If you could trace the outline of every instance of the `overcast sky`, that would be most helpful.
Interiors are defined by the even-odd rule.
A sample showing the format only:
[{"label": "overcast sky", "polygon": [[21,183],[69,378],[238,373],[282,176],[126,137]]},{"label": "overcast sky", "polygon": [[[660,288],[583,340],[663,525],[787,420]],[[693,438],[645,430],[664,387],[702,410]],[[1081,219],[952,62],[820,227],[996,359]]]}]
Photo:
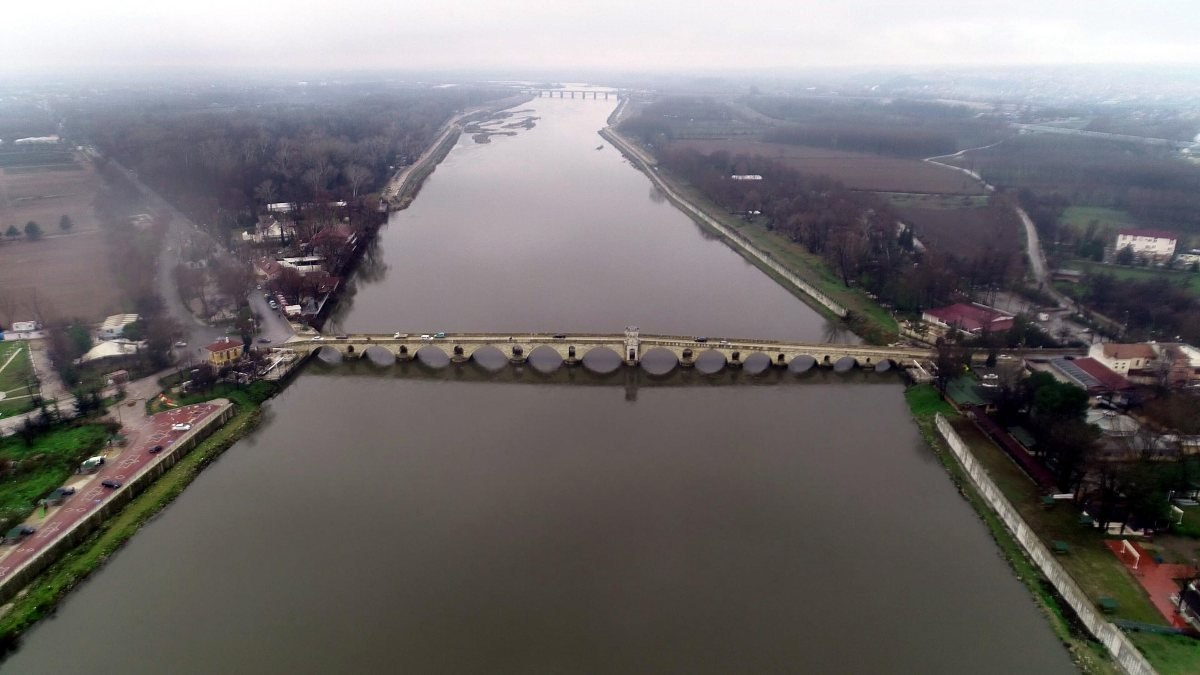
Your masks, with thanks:
[{"label": "overcast sky", "polygon": [[829,0],[603,0],[482,1],[464,0],[141,0],[6,0],[0,16],[0,73],[25,73],[75,70],[123,72],[184,69],[414,70],[467,69],[542,71],[571,68],[652,71],[853,66],[986,65],[1079,63],[1200,64],[1200,0]]}]

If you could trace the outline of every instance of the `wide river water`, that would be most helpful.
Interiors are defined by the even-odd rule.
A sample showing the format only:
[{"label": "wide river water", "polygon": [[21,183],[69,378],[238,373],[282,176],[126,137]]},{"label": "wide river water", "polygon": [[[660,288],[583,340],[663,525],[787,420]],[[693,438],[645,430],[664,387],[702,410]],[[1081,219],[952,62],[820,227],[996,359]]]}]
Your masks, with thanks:
[{"label": "wide river water", "polygon": [[[778,673],[790,672],[1069,673],[1074,668],[1031,598],[1000,557],[984,526],[958,494],[911,421],[894,375],[726,371],[711,375],[686,370],[663,376],[626,368],[605,375],[566,367],[547,375],[529,366],[490,373],[479,367],[317,362],[267,406],[263,425],[229,451],[26,638],[0,669],[12,673],[410,672],[415,673]],[[822,340],[832,334],[818,315],[653,194],[649,182],[596,135],[613,103],[554,99],[530,103],[539,119],[535,128],[481,145],[464,136],[409,210],[394,215],[336,320],[346,330],[618,331],[631,322],[650,332]]]}]

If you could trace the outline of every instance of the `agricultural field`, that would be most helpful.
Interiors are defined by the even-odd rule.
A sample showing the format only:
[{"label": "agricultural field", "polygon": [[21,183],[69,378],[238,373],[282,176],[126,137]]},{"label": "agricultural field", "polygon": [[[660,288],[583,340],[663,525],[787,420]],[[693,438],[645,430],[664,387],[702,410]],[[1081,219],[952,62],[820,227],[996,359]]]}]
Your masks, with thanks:
[{"label": "agricultural field", "polygon": [[742,154],[763,156],[781,161],[805,173],[826,175],[840,181],[852,189],[868,191],[976,195],[984,193],[982,187],[974,180],[960,172],[918,160],[887,157],[865,153],[772,143],[747,139],[714,139],[710,140],[685,140],[672,142],[672,147],[691,148],[706,154],[723,151],[735,155]]},{"label": "agricultural field", "polygon": [[29,221],[38,222],[46,237],[62,234],[58,224],[63,215],[69,216],[73,222],[72,233],[95,229],[97,224],[92,205],[101,182],[90,163],[77,161],[72,153],[66,157],[73,170],[43,170],[47,167],[15,167],[0,163],[0,231],[14,224],[20,229]]},{"label": "agricultural field", "polygon": [[37,316],[77,318],[87,321],[98,321],[122,309],[106,241],[102,233],[94,229],[87,232],[32,241],[5,242],[0,248],[0,292],[11,298],[19,309],[15,314],[31,320]]},{"label": "agricultural field", "polygon": [[[74,158],[76,171],[15,171],[10,167],[0,171],[0,235],[12,225],[22,232],[27,222],[34,221],[40,225],[43,235],[38,241],[29,241],[22,233],[14,238],[0,236],[0,293],[12,298],[16,305],[18,316],[2,317],[9,321],[36,318],[35,315],[76,317],[87,320],[98,320],[120,309],[107,244],[94,213],[93,204],[103,182],[89,162]],[[65,233],[58,223],[64,214],[74,223]]]},{"label": "agricultural field", "polygon": [[1023,250],[1025,241],[1022,227],[1015,213],[1010,207],[993,203],[991,198],[983,196],[951,196],[896,194],[883,195],[894,205],[904,222],[913,225],[915,236],[925,245],[968,257],[988,251],[1019,253]]}]

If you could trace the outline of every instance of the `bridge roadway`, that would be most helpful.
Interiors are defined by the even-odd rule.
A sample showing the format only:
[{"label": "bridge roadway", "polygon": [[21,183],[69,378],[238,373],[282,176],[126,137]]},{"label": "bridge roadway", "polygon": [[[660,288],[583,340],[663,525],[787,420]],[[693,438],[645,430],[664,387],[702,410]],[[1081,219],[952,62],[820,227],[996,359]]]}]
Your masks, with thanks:
[{"label": "bridge roadway", "polygon": [[477,351],[486,347],[495,348],[515,363],[523,363],[536,348],[550,348],[568,365],[579,363],[587,353],[595,349],[608,349],[619,355],[627,365],[638,365],[643,354],[651,350],[665,350],[673,354],[682,367],[693,366],[698,355],[711,351],[723,356],[728,366],[739,367],[753,354],[765,354],[774,366],[787,366],[799,358],[810,357],[813,365],[832,366],[841,363],[873,368],[886,361],[890,365],[910,365],[913,361],[933,360],[936,355],[933,349],[914,347],[887,347],[867,345],[770,341],[747,339],[698,338],[686,336],[642,335],[634,327],[621,334],[535,334],[451,333],[438,337],[415,334],[360,334],[309,337],[299,336],[281,346],[304,355],[329,348],[346,357],[363,357],[369,350],[386,352],[399,360],[411,360],[423,348],[437,348],[456,362],[468,362]]}]

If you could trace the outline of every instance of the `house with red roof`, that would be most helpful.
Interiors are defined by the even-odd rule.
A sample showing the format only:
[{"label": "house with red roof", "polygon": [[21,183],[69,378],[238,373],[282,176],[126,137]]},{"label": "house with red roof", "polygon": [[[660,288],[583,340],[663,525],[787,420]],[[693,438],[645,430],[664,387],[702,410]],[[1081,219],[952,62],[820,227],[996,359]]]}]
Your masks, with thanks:
[{"label": "house with red roof", "polygon": [[208,356],[209,363],[215,367],[221,367],[235,362],[241,358],[244,346],[242,340],[234,340],[228,337],[224,337],[217,341],[206,346],[205,350]]},{"label": "house with red roof", "polygon": [[926,310],[921,317],[923,321],[945,331],[954,330],[972,335],[981,335],[985,333],[996,333],[1006,331],[1013,327],[1014,315],[977,303],[958,303],[950,306]]}]

